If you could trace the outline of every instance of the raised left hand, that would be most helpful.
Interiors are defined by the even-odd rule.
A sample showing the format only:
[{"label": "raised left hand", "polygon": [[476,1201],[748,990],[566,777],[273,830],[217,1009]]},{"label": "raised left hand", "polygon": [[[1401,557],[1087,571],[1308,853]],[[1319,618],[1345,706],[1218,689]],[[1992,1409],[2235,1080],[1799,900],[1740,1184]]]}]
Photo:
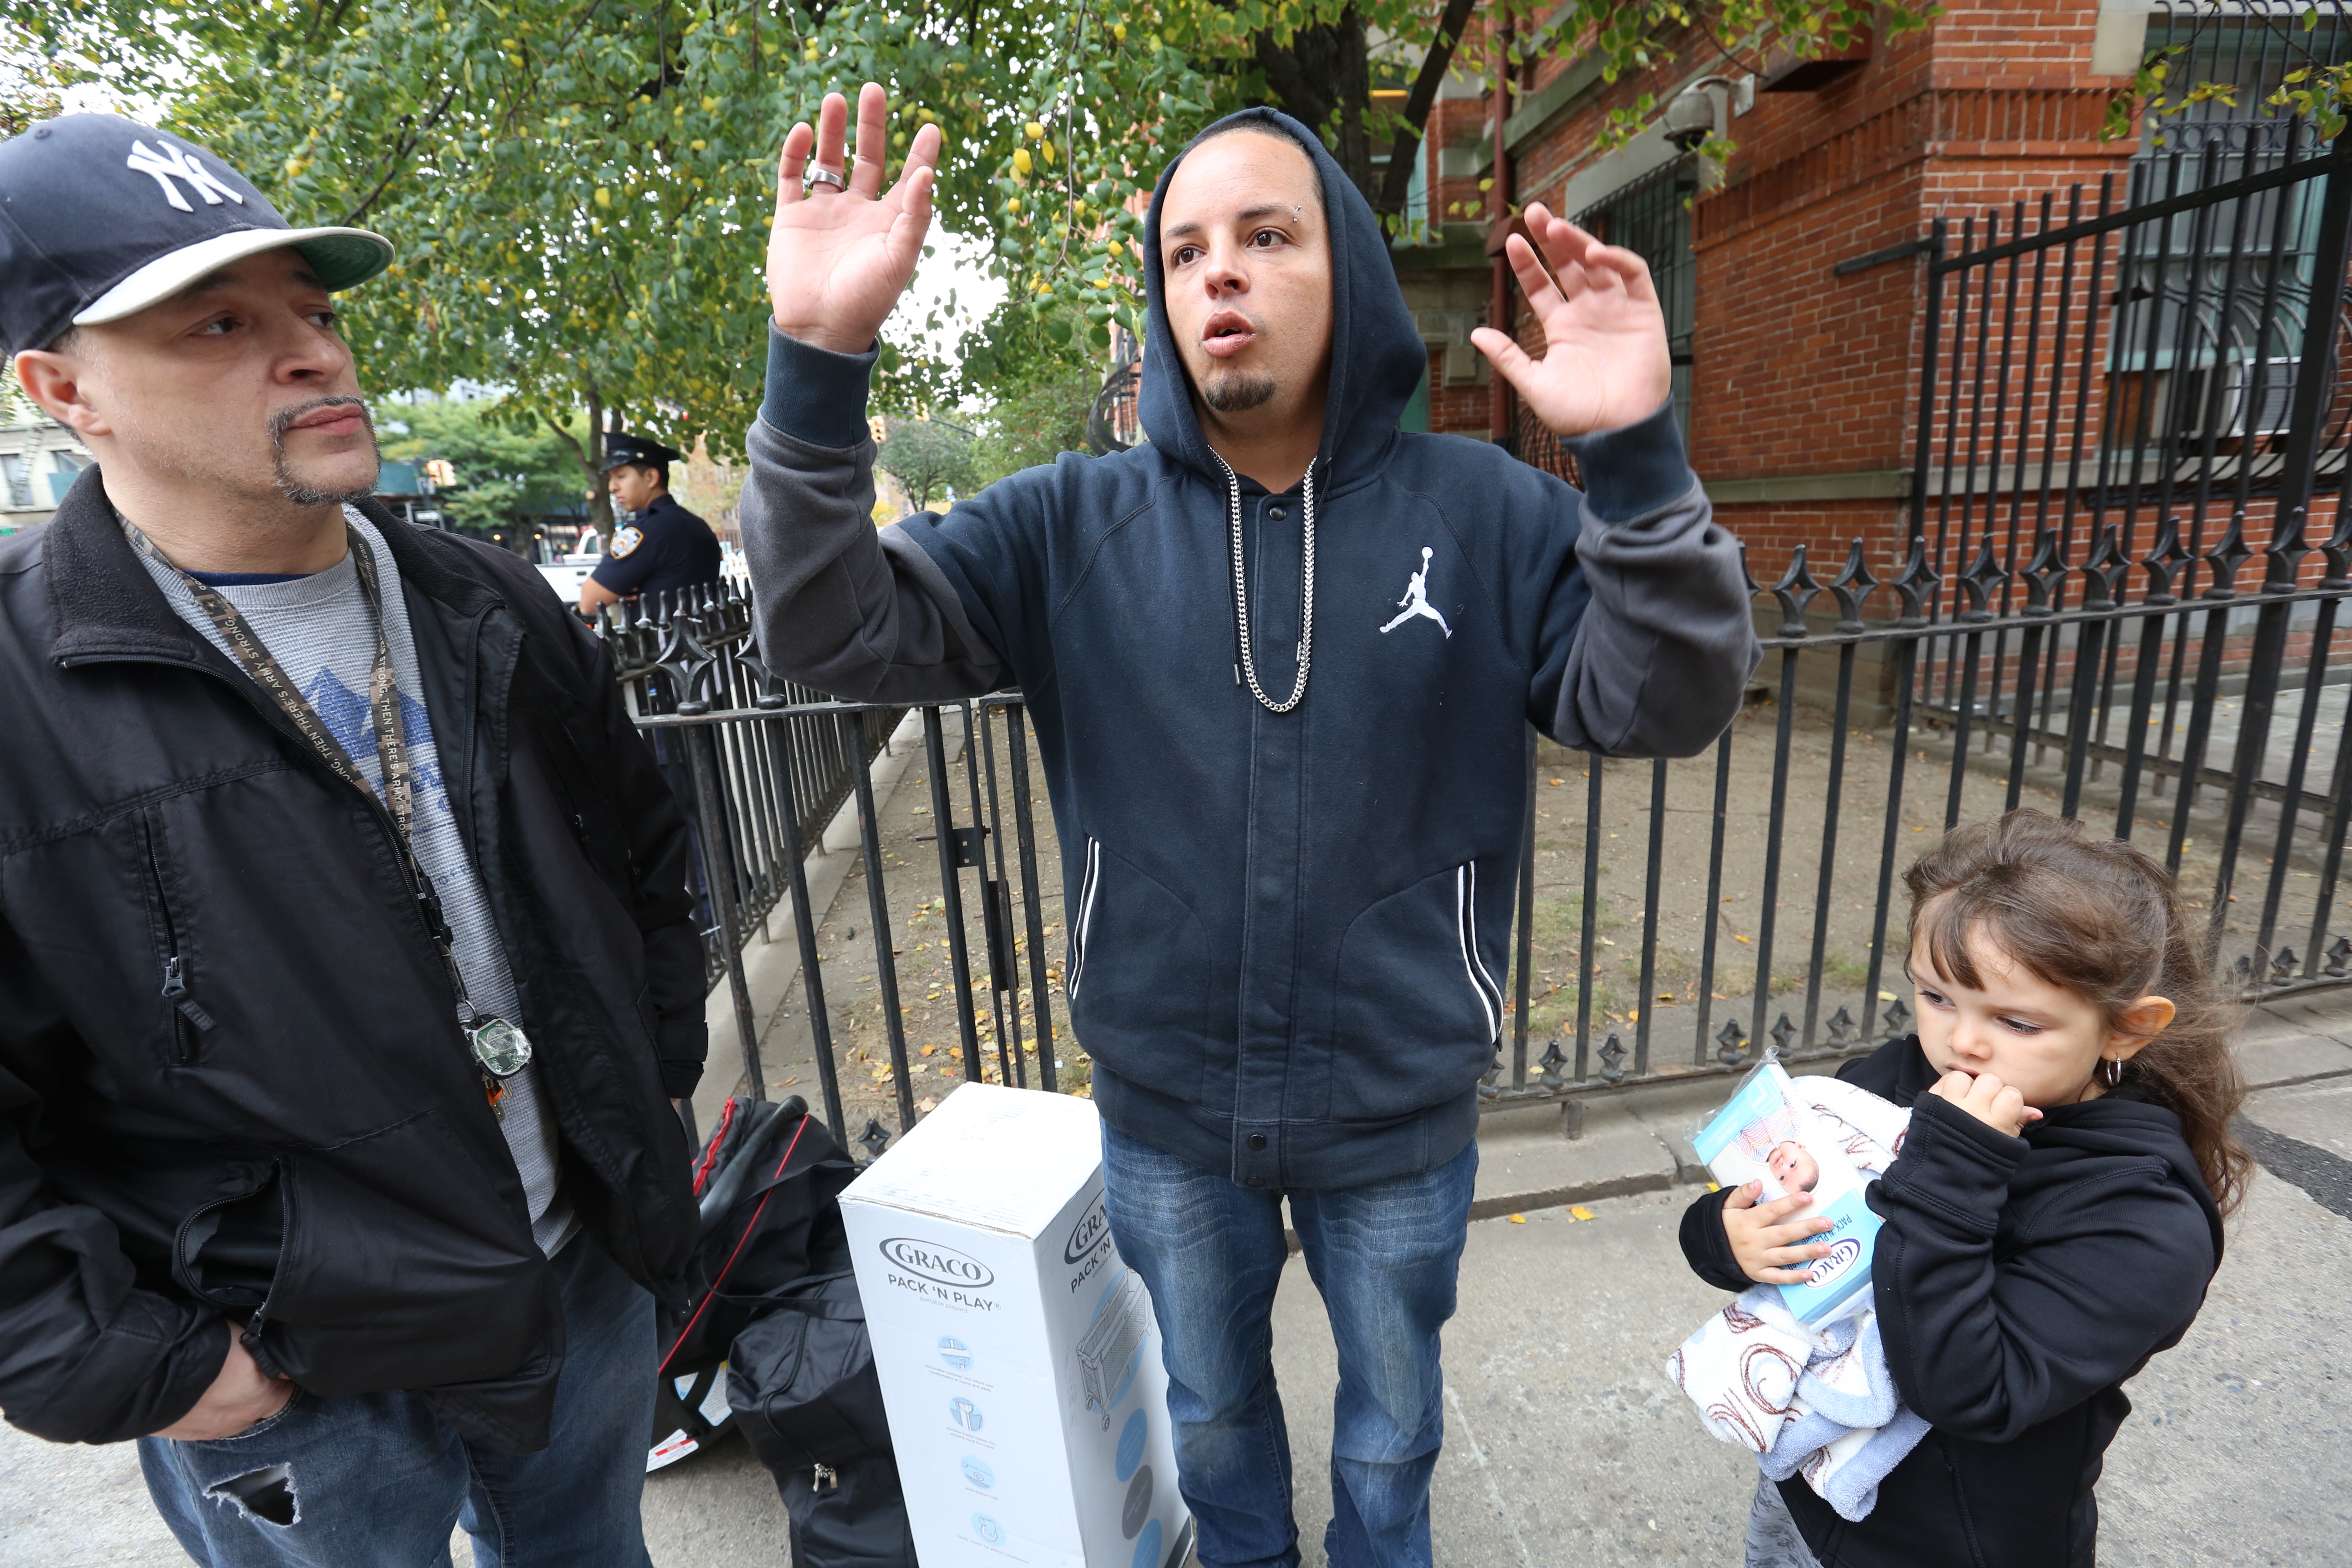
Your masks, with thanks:
[{"label": "raised left hand", "polygon": [[1664,405],[1672,387],[1672,368],[1663,311],[1645,261],[1633,251],[1606,245],[1533,203],[1522,216],[1550,268],[1549,276],[1527,240],[1514,234],[1506,243],[1507,257],[1546,335],[1544,357],[1532,360],[1510,337],[1489,327],[1475,331],[1472,340],[1547,427],[1563,437],[1616,428],[1645,419]]}]

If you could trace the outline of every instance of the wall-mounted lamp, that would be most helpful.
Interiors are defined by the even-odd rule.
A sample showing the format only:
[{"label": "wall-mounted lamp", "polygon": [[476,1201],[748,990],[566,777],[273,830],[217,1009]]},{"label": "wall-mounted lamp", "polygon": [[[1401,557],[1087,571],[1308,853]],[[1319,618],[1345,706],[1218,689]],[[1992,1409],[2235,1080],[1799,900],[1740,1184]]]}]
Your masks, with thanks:
[{"label": "wall-mounted lamp", "polygon": [[1754,78],[1706,75],[1689,84],[1668,101],[1662,118],[1666,141],[1684,153],[1696,149],[1725,125],[1729,114],[1719,110],[1710,89],[1722,89],[1726,99],[1724,109],[1730,113],[1746,113],[1753,105]]}]

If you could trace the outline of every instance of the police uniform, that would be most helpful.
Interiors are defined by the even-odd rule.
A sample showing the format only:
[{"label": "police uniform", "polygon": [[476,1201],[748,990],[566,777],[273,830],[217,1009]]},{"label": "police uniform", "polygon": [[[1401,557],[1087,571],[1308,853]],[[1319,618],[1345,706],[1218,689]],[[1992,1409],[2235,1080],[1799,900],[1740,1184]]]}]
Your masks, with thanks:
[{"label": "police uniform", "polygon": [[[721,573],[722,552],[719,542],[709,525],[666,492],[616,530],[604,560],[592,571],[590,579],[619,596],[628,597],[718,582]],[[676,448],[632,436],[616,434],[606,437],[605,470],[621,466],[677,465],[686,459]]]}]

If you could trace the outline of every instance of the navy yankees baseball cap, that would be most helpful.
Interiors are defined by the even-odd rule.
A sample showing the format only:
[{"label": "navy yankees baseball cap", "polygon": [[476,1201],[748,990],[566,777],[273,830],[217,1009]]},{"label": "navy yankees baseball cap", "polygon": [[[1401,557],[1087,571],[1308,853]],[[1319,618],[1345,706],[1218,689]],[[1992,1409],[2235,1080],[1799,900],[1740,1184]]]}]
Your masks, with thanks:
[{"label": "navy yankees baseball cap", "polygon": [[72,326],[100,324],[132,315],[241,258],[288,246],[299,250],[328,290],[346,289],[383,271],[394,254],[388,239],[365,230],[348,227],[292,228],[254,185],[215,155],[129,119],[107,114],[75,114],[47,121],[0,144],[0,362],[20,351],[44,347]]}]

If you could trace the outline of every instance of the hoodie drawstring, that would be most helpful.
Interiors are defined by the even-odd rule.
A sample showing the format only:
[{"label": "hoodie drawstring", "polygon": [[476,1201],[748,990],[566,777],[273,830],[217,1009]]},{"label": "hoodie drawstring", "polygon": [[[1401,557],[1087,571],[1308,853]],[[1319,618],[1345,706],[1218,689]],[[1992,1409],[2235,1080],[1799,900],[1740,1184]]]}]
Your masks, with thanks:
[{"label": "hoodie drawstring", "polygon": [[1255,672],[1248,609],[1248,587],[1244,562],[1241,495],[1237,476],[1223,458],[1213,451],[1228,481],[1230,535],[1237,636],[1238,678],[1244,679],[1255,700],[1272,712],[1284,715],[1299,706],[1307,689],[1311,660],[1316,559],[1316,506],[1312,460],[1304,476],[1302,618],[1295,687],[1287,700],[1278,704],[1266,695]]}]

